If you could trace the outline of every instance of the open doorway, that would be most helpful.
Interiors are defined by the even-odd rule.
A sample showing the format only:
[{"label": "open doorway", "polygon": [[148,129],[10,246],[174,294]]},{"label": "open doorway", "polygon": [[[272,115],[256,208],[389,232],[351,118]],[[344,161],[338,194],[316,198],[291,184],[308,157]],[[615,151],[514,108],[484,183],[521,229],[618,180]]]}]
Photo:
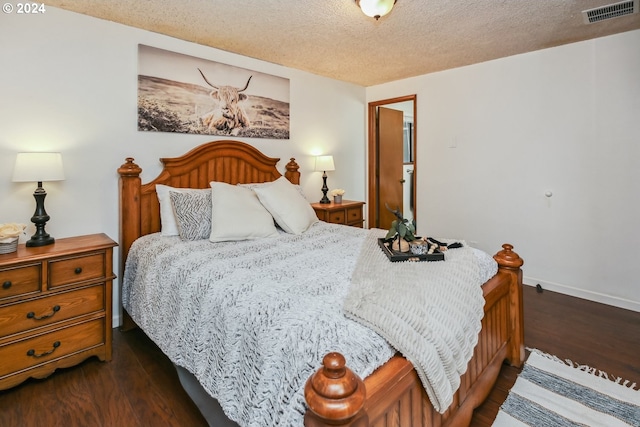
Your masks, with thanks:
[{"label": "open doorway", "polygon": [[370,228],[388,229],[395,216],[386,208],[386,204],[392,209],[399,209],[406,219],[416,219],[416,168],[416,94],[384,100],[368,103],[368,149],[369,157],[368,180],[368,224]]}]

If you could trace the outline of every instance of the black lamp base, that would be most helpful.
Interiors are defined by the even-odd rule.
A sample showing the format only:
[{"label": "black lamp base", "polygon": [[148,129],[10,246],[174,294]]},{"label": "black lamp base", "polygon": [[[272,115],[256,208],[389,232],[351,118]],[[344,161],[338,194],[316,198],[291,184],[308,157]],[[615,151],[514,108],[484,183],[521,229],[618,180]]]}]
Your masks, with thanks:
[{"label": "black lamp base", "polygon": [[327,184],[327,178],[326,171],[324,171],[322,176],[323,180],[323,186],[322,188],[323,196],[319,203],[323,204],[327,204],[331,202],[327,196],[328,189]]},{"label": "black lamp base", "polygon": [[51,236],[50,235],[45,233],[45,236],[38,236],[35,234],[26,242],[26,246],[29,247],[37,247],[44,246],[55,243],[55,239]]},{"label": "black lamp base", "polygon": [[45,226],[50,217],[46,212],[44,206],[44,200],[46,196],[46,192],[42,187],[42,183],[38,181],[38,187],[33,194],[36,201],[36,209],[31,221],[36,225],[36,232],[26,243],[26,247],[36,247],[48,245],[54,243],[55,239],[47,233],[45,231]]}]

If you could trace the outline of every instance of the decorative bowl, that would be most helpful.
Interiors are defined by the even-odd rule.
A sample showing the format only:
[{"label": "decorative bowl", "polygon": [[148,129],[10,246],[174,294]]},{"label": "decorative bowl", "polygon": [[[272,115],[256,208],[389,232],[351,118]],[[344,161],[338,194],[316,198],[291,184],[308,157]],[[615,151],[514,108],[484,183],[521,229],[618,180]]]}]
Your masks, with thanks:
[{"label": "decorative bowl", "polygon": [[19,238],[17,236],[15,239],[9,242],[4,243],[0,243],[0,254],[6,254],[14,252],[17,250],[18,242]]}]

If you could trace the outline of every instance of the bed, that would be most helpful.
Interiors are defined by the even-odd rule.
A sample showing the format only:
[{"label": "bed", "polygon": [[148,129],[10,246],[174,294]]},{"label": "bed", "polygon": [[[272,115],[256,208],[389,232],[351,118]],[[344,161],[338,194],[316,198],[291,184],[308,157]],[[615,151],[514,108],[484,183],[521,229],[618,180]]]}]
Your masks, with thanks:
[{"label": "bed", "polygon": [[[389,427],[446,426],[469,425],[474,409],[482,403],[489,393],[504,361],[520,367],[524,360],[521,259],[510,244],[504,244],[502,249],[493,257],[498,265],[497,273],[483,284],[484,314],[473,355],[464,374],[459,378],[460,386],[453,396],[453,402],[443,413],[435,410],[412,363],[398,353],[361,380],[349,367],[349,362],[339,352],[329,352],[306,382],[304,395],[308,409],[304,415],[304,425],[318,427],[332,425]],[[211,180],[233,184],[265,183],[275,181],[283,176],[293,184],[299,184],[300,175],[297,164],[293,158],[285,165],[283,174],[277,169],[278,159],[266,156],[250,145],[236,141],[214,141],[202,145],[179,157],[161,159],[164,166],[158,177],[146,184],[141,183],[140,174],[142,169],[129,157],[119,169],[121,277],[124,277],[125,264],[132,245],[143,236],[152,235],[161,229],[160,206],[155,190],[158,184],[174,187],[204,189],[209,188]],[[122,328],[126,330],[137,326],[125,310]],[[209,404],[203,403],[200,407],[205,412]],[[192,377],[182,383],[194,382]],[[181,377],[188,373],[178,370]]]}]

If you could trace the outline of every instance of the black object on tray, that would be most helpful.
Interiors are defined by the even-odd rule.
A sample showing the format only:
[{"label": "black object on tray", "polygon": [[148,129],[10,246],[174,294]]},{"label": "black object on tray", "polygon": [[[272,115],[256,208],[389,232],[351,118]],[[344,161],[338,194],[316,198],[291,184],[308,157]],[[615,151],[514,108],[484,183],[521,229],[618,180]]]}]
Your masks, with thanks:
[{"label": "black object on tray", "polygon": [[391,246],[394,239],[389,239],[379,238],[378,243],[382,250],[384,252],[391,262],[406,261],[444,261],[444,254],[438,248],[431,254],[415,254],[411,252],[402,252],[393,250]]}]

